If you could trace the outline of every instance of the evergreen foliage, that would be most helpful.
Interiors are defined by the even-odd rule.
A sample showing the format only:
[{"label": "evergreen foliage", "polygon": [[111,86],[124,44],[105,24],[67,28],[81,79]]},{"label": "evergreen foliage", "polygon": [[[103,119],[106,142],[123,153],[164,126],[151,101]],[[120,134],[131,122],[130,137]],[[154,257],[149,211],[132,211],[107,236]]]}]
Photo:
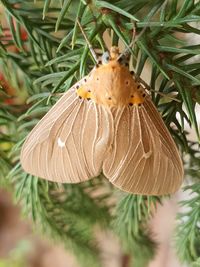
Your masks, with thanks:
[{"label": "evergreen foliage", "polygon": [[[1,77],[0,106],[0,186],[14,185],[16,199],[21,201],[24,211],[33,218],[37,226],[41,226],[45,232],[64,243],[66,247],[75,253],[81,266],[101,266],[99,249],[95,239],[95,230],[97,226],[103,229],[113,230],[120,238],[124,251],[132,257],[132,266],[145,267],[154,254],[157,244],[147,229],[148,220],[162,199],[154,197],[136,196],[117,191],[102,177],[95,178],[89,182],[77,185],[59,185],[39,179],[23,172],[19,163],[19,155],[21,146],[26,136],[42,116],[47,112],[60,96],[58,95],[64,92],[74,83],[90,71],[94,64],[94,60],[90,54],[77,23],[78,18],[94,48],[99,49],[100,53],[107,49],[102,35],[106,30],[110,36],[113,45],[118,45],[119,41],[127,45],[131,42],[134,25],[138,37],[134,46],[131,50],[132,58],[132,64],[137,75],[140,76],[147,62],[151,64],[151,78],[148,87],[152,89],[152,98],[181,151],[185,162],[186,177],[191,184],[183,189],[191,193],[191,198],[182,201],[183,210],[178,216],[176,240],[176,246],[178,255],[183,262],[188,262],[194,266],[200,266],[200,226],[200,188],[199,184],[200,172],[199,148],[198,144],[200,137],[195,108],[200,102],[200,66],[199,61],[200,43],[194,44],[188,34],[199,35],[200,31],[196,24],[200,21],[200,2],[192,0],[137,0],[131,1],[119,0],[115,1],[81,0],[39,1],[1,0],[8,26],[2,25],[0,29],[0,73]],[[187,123],[196,131],[196,141],[191,141],[186,128]]]}]

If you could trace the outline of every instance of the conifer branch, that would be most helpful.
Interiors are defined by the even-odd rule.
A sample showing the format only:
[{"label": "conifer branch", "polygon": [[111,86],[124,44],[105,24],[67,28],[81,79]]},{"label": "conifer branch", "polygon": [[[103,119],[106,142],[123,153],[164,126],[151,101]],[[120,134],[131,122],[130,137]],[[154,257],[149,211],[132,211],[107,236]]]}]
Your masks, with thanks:
[{"label": "conifer branch", "polygon": [[[85,40],[77,26],[76,21],[78,17],[89,39],[95,49],[105,50],[106,46],[102,37],[106,31],[110,35],[111,43],[118,45],[120,41],[128,46],[131,41],[134,21],[138,38],[131,50],[134,69],[138,77],[142,73],[147,62],[151,65],[150,74],[151,78],[148,86],[153,89],[152,98],[177,144],[182,152],[185,162],[185,169],[191,185],[184,189],[192,193],[192,197],[182,202],[183,206],[189,208],[190,212],[180,212],[178,219],[178,233],[176,237],[176,246],[180,259],[198,266],[200,257],[199,244],[199,225],[200,215],[198,206],[200,193],[199,187],[197,182],[199,178],[199,126],[197,120],[196,106],[200,104],[200,67],[199,60],[200,44],[194,44],[185,38],[188,34],[200,35],[200,31],[197,26],[200,19],[200,1],[189,0],[179,1],[148,0],[122,1],[96,1],[74,0],[57,1],[43,0],[43,6],[37,1],[28,1],[2,0],[8,25],[0,28],[0,71],[1,79],[0,102],[1,107],[0,114],[0,185],[11,184],[14,188],[16,198],[20,200],[27,214],[31,215],[36,224],[42,224],[44,229],[52,236],[61,241],[75,252],[79,260],[81,266],[100,266],[98,245],[97,247],[93,230],[95,225],[109,229],[114,225],[115,230],[130,258],[134,255],[140,255],[137,251],[143,248],[145,252],[143,259],[135,257],[134,265],[145,267],[153,255],[156,248],[156,244],[151,235],[145,230],[150,216],[151,205],[161,201],[157,198],[149,198],[122,194],[115,204],[116,208],[114,213],[112,203],[114,189],[102,178],[77,186],[66,185],[60,188],[56,185],[25,174],[22,170],[19,163],[19,153],[24,139],[37,122],[50,108],[57,101],[58,97],[54,92],[63,93],[74,83],[90,71],[94,63],[85,44]],[[192,143],[187,132],[186,122],[196,131],[196,141]],[[162,96],[166,94],[175,95],[178,102]],[[99,195],[91,194],[99,189],[103,191]],[[161,92],[157,95],[154,91]]]}]

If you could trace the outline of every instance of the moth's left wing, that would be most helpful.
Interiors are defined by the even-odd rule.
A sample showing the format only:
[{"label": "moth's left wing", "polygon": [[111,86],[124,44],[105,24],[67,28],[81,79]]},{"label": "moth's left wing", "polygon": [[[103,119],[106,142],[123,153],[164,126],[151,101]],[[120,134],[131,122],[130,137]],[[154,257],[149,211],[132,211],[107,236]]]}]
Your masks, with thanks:
[{"label": "moth's left wing", "polygon": [[[110,136],[110,123],[112,123],[112,119],[111,114],[94,103],[94,102],[79,98],[75,90],[76,85],[64,94],[61,98],[34,128],[28,136],[21,150],[21,161],[23,169],[27,172],[45,179],[58,182],[75,183],[85,181],[100,174],[102,168],[102,164],[104,156]],[[101,127],[102,124],[106,127]]]},{"label": "moth's left wing", "polygon": [[181,186],[183,175],[183,169],[181,160],[176,146],[158,111],[157,111],[149,97],[148,96],[141,107],[126,107],[122,109],[118,109],[113,112],[115,123],[115,139],[112,148],[104,161],[103,168],[103,172],[110,182],[119,188],[125,191],[136,194],[153,195],[162,195],[175,192]]}]

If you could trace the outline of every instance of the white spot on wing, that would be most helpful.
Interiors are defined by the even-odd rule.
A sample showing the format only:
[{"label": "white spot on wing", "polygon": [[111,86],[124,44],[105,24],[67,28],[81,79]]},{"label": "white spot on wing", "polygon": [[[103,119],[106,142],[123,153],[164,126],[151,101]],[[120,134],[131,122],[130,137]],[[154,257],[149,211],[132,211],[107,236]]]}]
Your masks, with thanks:
[{"label": "white spot on wing", "polygon": [[61,137],[59,137],[57,142],[59,147],[63,148],[65,146],[65,142],[64,142],[59,138]]},{"label": "white spot on wing", "polygon": [[150,151],[144,154],[144,158],[147,159],[152,155],[152,151]]}]

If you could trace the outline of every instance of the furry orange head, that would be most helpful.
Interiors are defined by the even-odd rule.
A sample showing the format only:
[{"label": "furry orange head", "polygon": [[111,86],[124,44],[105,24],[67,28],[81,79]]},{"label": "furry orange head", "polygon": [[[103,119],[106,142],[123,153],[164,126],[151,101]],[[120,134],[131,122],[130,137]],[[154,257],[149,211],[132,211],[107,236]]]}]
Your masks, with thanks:
[{"label": "furry orange head", "polygon": [[117,47],[112,47],[109,55],[108,53],[103,55],[102,60],[93,70],[86,80],[86,83],[79,88],[77,88],[77,94],[83,98],[92,99],[95,103],[110,107],[114,106],[115,107],[133,105],[141,105],[144,101],[146,94],[144,88],[137,82],[135,80],[129,70],[127,65],[122,64],[119,58],[119,51]]}]

